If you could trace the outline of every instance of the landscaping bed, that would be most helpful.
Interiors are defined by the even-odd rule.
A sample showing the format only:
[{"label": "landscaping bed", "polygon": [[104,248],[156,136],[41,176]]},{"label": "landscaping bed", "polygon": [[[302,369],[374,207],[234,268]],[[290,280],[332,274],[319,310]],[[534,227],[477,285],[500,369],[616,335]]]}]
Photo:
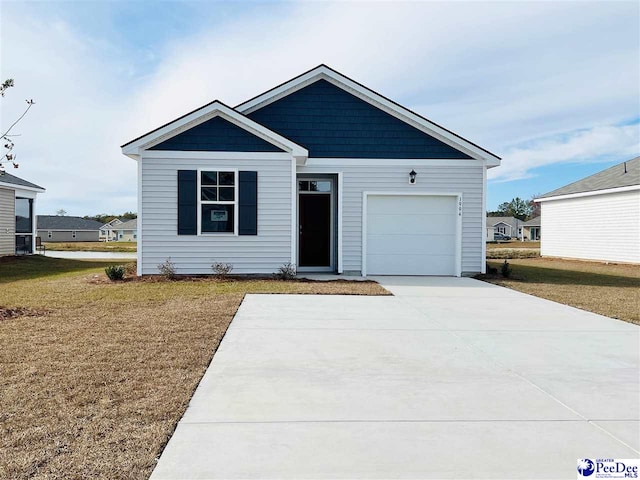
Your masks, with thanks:
[{"label": "landscaping bed", "polygon": [[478,276],[480,279],[526,293],[640,325],[640,269],[637,265],[621,264],[611,264],[573,260],[541,258],[508,260],[512,271],[510,278],[503,278],[500,273],[503,262],[488,260],[488,265],[497,269],[498,274]]},{"label": "landscaping bed", "polygon": [[284,293],[386,295],[387,291],[374,282],[317,282],[293,280],[188,278],[172,280],[157,277],[116,282],[107,281],[103,269],[114,262],[90,262],[31,256],[0,259],[0,305],[4,311],[23,312],[0,322],[0,478],[147,478],[186,407],[238,307],[246,293]]}]

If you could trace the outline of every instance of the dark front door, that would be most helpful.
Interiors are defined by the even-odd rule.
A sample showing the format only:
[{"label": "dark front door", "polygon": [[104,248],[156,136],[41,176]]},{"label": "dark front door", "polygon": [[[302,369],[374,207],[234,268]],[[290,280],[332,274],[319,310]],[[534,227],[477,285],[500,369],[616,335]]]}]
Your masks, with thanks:
[{"label": "dark front door", "polygon": [[331,194],[314,193],[313,194],[300,194],[299,199],[299,267],[331,267]]}]

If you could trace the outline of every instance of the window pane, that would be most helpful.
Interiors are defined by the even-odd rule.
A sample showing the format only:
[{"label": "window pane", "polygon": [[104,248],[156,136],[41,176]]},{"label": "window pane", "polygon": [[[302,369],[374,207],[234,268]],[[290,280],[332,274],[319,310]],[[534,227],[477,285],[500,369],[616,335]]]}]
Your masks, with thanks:
[{"label": "window pane", "polygon": [[32,233],[32,219],[31,208],[32,200],[23,198],[15,198],[15,203],[16,233]]},{"label": "window pane", "polygon": [[215,187],[205,187],[201,189],[201,200],[208,201],[217,201],[217,188]]},{"label": "window pane", "polygon": [[331,182],[329,181],[311,181],[309,190],[311,191],[322,192],[330,192],[331,190]]},{"label": "window pane", "polygon": [[234,199],[234,188],[232,187],[220,187],[219,190],[219,201],[233,201]]},{"label": "window pane", "polygon": [[201,172],[201,185],[217,185],[217,172]]},{"label": "window pane", "polygon": [[201,228],[203,232],[225,232],[234,233],[234,205],[215,205],[207,204],[202,206]]},{"label": "window pane", "polygon": [[234,172],[219,172],[219,184],[222,185],[234,185]]},{"label": "window pane", "polygon": [[299,181],[299,191],[308,191],[309,189],[309,181]]}]

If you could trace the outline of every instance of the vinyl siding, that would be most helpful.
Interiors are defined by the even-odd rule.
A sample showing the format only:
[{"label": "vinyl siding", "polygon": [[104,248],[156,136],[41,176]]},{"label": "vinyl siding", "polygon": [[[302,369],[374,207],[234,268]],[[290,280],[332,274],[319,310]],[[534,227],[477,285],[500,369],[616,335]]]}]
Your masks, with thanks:
[{"label": "vinyl siding", "polygon": [[91,231],[76,231],[76,237],[74,238],[71,230],[65,231],[51,231],[52,237],[48,237],[49,230],[43,229],[37,230],[37,235],[41,238],[42,242],[99,242],[99,230]]},{"label": "vinyl siding", "polygon": [[13,255],[15,252],[15,194],[13,189],[0,188],[0,255]]},{"label": "vinyl siding", "polygon": [[[142,230],[138,229],[142,252],[142,274],[158,274],[157,266],[170,257],[180,274],[212,274],[211,265],[215,261],[233,264],[233,273],[273,273],[284,263],[291,261],[291,175],[292,161],[288,159],[227,160],[211,159],[172,159],[168,153],[167,158],[142,158]],[[230,168],[258,172],[258,235],[236,236],[226,234],[218,235],[212,234],[199,236],[177,235],[177,170],[209,169],[216,171]]]},{"label": "vinyl siding", "polygon": [[542,202],[541,231],[541,255],[547,256],[594,260],[640,263],[640,191],[632,191],[597,195],[591,196]]},{"label": "vinyl siding", "polygon": [[328,172],[343,172],[343,272],[360,272],[362,256],[362,215],[363,191],[390,192],[422,192],[463,193],[462,234],[462,274],[479,273],[484,261],[482,257],[482,245],[484,241],[482,226],[484,207],[482,203],[483,179],[483,166],[412,166],[418,174],[416,184],[410,186],[408,173],[412,168],[394,166],[392,160],[386,165],[349,165],[348,160],[337,160],[335,166],[311,167],[298,167],[298,173]]}]

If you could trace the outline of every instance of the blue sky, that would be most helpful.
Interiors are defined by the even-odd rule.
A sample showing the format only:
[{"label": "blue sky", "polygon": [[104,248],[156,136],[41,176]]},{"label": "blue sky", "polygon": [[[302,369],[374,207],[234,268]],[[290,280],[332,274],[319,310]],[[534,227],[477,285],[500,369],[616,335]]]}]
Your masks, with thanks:
[{"label": "blue sky", "polygon": [[14,173],[48,188],[39,202],[39,213],[52,213],[61,208],[78,215],[135,210],[136,163],[121,154],[118,145],[216,98],[234,105],[323,62],[503,157],[503,166],[490,170],[487,205],[490,210],[516,196],[527,198],[553,189],[640,154],[640,5],[636,2],[340,2],[273,3],[261,2],[113,2],[0,2],[0,78],[14,77],[16,85],[1,102],[3,125],[20,114],[25,98],[35,98],[36,104],[19,128],[16,146],[20,168]]}]

